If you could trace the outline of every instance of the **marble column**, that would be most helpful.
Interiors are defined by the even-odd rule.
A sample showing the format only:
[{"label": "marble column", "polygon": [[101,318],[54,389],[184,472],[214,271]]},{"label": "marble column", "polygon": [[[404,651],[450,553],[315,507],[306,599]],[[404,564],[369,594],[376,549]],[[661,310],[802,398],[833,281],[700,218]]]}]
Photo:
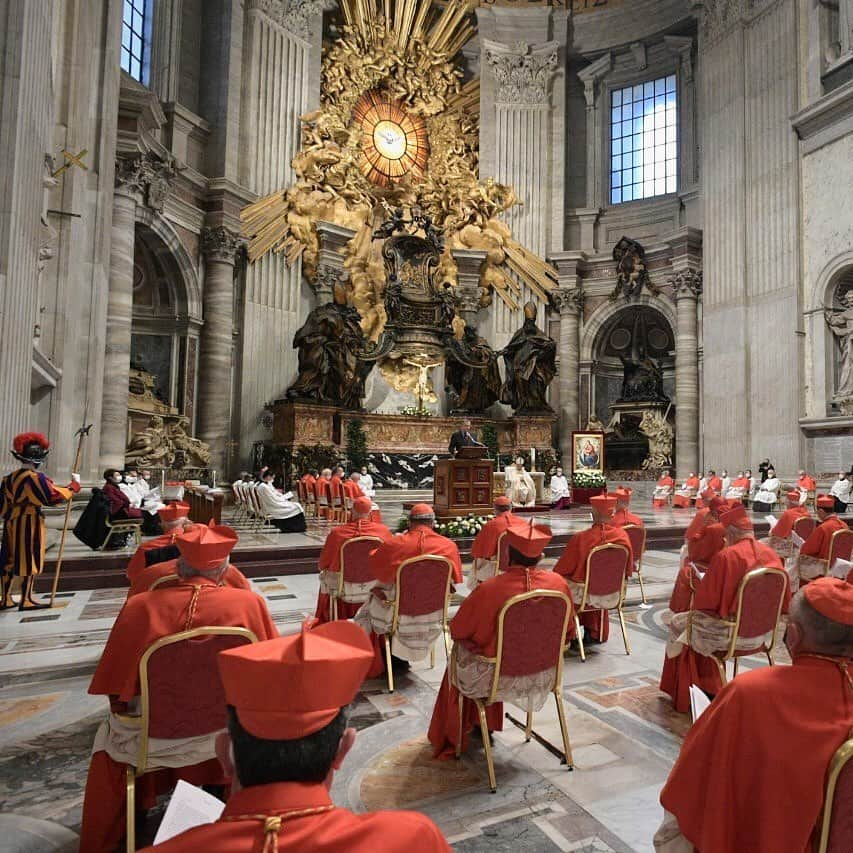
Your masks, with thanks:
[{"label": "marble column", "polygon": [[671,281],[675,292],[677,325],[676,334],[675,379],[676,414],[675,456],[679,475],[685,477],[689,471],[699,471],[699,377],[698,354],[698,304],[702,289],[702,270],[686,269],[676,274]]},{"label": "marble column", "polygon": [[119,187],[114,195],[110,255],[110,277],[108,293],[101,423],[101,467],[123,468],[127,438],[128,398],[133,297],[134,250],[137,197],[133,189],[125,185]]},{"label": "marble column", "polygon": [[583,311],[584,295],[578,268],[587,257],[583,252],[567,252],[549,256],[548,260],[557,268],[559,276],[558,285],[551,293],[551,298],[560,316],[560,327],[558,345],[559,443],[565,461],[571,458],[571,433],[580,428],[579,393],[580,380],[579,367],[580,345],[580,324]]},{"label": "marble column", "polygon": [[201,332],[198,379],[198,437],[210,445],[212,469],[226,473],[227,445],[231,431],[233,340],[234,328],[234,276],[236,256],[243,242],[240,236],[223,227],[207,227],[202,233],[201,249],[205,260],[205,270],[203,288],[203,306],[204,324]]},{"label": "marble column", "polygon": [[486,258],[486,252],[481,250],[454,250],[452,254],[457,267],[457,280],[456,293],[458,304],[458,313],[465,322],[467,327],[477,329],[477,316],[481,306],[480,270]]},{"label": "marble column", "polygon": [[111,231],[110,270],[105,340],[104,377],[101,418],[100,467],[123,467],[127,441],[128,403],[128,385],[133,305],[134,252],[137,205],[144,204],[155,211],[162,211],[176,173],[174,159],[162,159],[152,153],[130,152],[119,156],[116,163],[115,185]]},{"label": "marble column", "polygon": [[[601,191],[602,181],[601,145],[600,140],[603,134],[602,128],[603,120],[598,100],[600,80],[609,73],[613,65],[612,54],[606,53],[579,72],[578,77],[583,83],[586,108],[587,164],[587,207],[585,211],[588,215],[597,214],[602,205]],[[584,248],[592,248],[591,242],[582,242]],[[592,233],[586,235],[587,240],[592,240]]]}]

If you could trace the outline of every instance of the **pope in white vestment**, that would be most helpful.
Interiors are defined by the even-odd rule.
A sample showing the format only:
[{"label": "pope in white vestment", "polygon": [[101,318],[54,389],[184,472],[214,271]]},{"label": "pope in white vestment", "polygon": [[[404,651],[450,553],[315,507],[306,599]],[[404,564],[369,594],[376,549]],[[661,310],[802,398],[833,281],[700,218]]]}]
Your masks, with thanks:
[{"label": "pope in white vestment", "polygon": [[531,476],[524,468],[523,458],[519,457],[514,465],[507,468],[505,473],[506,481],[506,493],[514,506],[526,507],[535,505],[536,497],[535,485]]}]

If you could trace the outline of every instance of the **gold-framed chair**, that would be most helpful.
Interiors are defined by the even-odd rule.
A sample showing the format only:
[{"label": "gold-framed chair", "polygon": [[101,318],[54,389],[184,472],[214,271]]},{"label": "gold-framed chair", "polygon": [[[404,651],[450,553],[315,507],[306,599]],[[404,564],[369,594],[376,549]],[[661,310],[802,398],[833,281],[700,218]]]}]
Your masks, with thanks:
[{"label": "gold-framed chair", "polygon": [[306,518],[310,517],[316,519],[318,511],[316,499],[316,494],[313,487],[299,480],[302,486],[303,498],[303,505],[305,509]]},{"label": "gold-framed chair", "polygon": [[97,550],[103,550],[114,535],[129,535],[133,536],[136,548],[141,544],[141,529],[143,522],[142,518],[110,520],[108,517],[105,521],[107,533],[103,541]]},{"label": "gold-framed chair", "polygon": [[245,520],[245,509],[240,490],[238,484],[235,482],[231,484],[231,491],[235,509],[235,513],[232,521],[234,524],[238,524]]},{"label": "gold-framed chair", "polygon": [[793,531],[804,541],[808,539],[808,538],[817,526],[817,521],[814,517],[808,516],[804,516],[797,519],[792,526]]},{"label": "gold-framed chair", "polygon": [[618,595],[617,603],[608,609],[617,611],[625,647],[626,655],[631,655],[622,608],[624,601],[630,557],[628,547],[615,543],[605,543],[592,549],[587,556],[585,578],[581,600],[575,609],[574,616],[581,659],[585,663],[586,657],[579,617],[581,613],[599,610],[605,612],[605,608],[587,607],[589,595],[602,596]]},{"label": "gold-framed chair", "polygon": [[647,604],[647,600],[644,588],[642,572],[642,561],[646,543],[646,532],[645,527],[633,524],[628,524],[622,528],[628,535],[631,542],[634,559],[634,565],[641,592],[641,598],[643,605]]},{"label": "gold-framed chair", "polygon": [[[772,652],[784,602],[785,591],[789,582],[787,573],[781,569],[762,567],[750,571],[742,578],[738,589],[737,606],[734,620],[721,620],[729,626],[729,644],[725,652],[716,653],[710,656],[716,663],[723,684],[727,684],[726,663],[733,660],[733,678],[737,676],[739,658],[760,653],[766,654],[769,665],[773,666]],[[763,644],[751,649],[737,649],[738,639],[764,636],[769,633],[771,637],[769,645]],[[688,622],[688,642],[692,632],[692,612]],[[773,603],[774,585],[776,589],[777,600]],[[761,604],[768,605],[762,610]]]},{"label": "gold-framed chair", "polygon": [[[223,728],[226,722],[226,706],[223,687],[217,671],[216,657],[222,650],[247,643],[257,643],[257,636],[247,628],[224,626],[202,626],[162,637],[146,649],[139,663],[140,697],[140,715],[136,717],[122,716],[121,721],[139,728],[139,740],[135,765],[126,764],[126,850],[131,853],[135,850],[135,784],[138,777],[163,768],[149,764],[149,743],[152,738],[178,739],[209,734]],[[167,698],[160,707],[154,702],[159,690]],[[151,661],[159,652],[161,657]]]},{"label": "gold-framed chair", "polygon": [[441,629],[448,661],[450,657],[450,645],[447,615],[449,607],[453,565],[449,558],[437,555],[425,554],[405,559],[397,568],[395,598],[383,600],[384,605],[393,608],[392,624],[389,631],[384,636],[387,675],[389,692],[394,692],[391,652],[391,640],[398,630],[401,615],[417,616],[442,610]]},{"label": "gold-framed chair", "polygon": [[180,578],[177,574],[171,573],[160,577],[153,581],[148,587],[148,591],[151,591],[165,585],[172,583],[176,581],[180,581]]},{"label": "gold-framed chair", "polygon": [[[824,564],[823,576],[828,575],[832,567],[837,559],[849,561],[853,558],[853,530],[847,528],[834,531],[831,536],[827,559],[815,558],[811,558],[819,561]],[[807,578],[800,574],[800,582],[801,586],[807,583],[815,578]]]},{"label": "gold-framed chair", "polygon": [[853,847],[853,738],[845,741],[835,752],[830,762],[827,777],[822,814],[819,824],[820,833],[814,853],[848,853]]},{"label": "gold-framed chair", "polygon": [[349,604],[363,603],[363,601],[356,601],[348,599],[345,593],[345,583],[366,583],[373,580],[372,569],[370,565],[369,554],[383,543],[382,537],[370,536],[354,536],[344,541],[341,545],[339,552],[338,588],[330,593],[330,614],[333,621],[338,620],[338,602]]},{"label": "gold-framed chair", "polygon": [[338,524],[345,522],[346,508],[346,496],[342,481],[339,480],[332,483],[330,489],[330,496],[331,518],[333,523]]},{"label": "gold-framed chair", "polygon": [[[496,779],[487,724],[486,707],[500,701],[501,676],[519,677],[536,674],[554,668],[554,680],[549,691],[555,698],[564,748],[563,761],[569,770],[573,770],[573,760],[562,696],[562,680],[564,655],[567,648],[566,634],[573,605],[568,595],[557,590],[536,589],[513,596],[504,603],[498,615],[496,657],[477,656],[478,660],[494,666],[488,697],[465,696],[458,683],[458,645],[454,644],[450,662],[449,680],[459,691],[458,715],[459,727],[456,745],[456,758],[461,757],[464,704],[466,697],[474,702],[477,709],[487,765],[491,793],[496,793]],[[533,713],[528,707],[526,714],[525,739],[528,743],[532,735]]]}]

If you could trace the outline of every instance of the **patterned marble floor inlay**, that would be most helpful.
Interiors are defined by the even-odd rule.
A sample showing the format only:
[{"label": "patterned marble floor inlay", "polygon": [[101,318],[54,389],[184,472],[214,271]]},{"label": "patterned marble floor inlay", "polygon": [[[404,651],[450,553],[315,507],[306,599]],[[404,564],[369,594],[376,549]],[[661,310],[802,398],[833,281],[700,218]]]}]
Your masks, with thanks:
[{"label": "patterned marble floor inlay", "polygon": [[[677,554],[656,550],[646,555],[646,588],[653,606],[641,607],[638,586],[631,583],[625,615],[632,654],[626,656],[617,625],[606,645],[590,646],[586,664],[574,653],[567,656],[563,688],[576,769],[570,773],[540,741],[524,741],[524,732],[509,723],[493,737],[498,793],[490,794],[482,745],[473,740],[462,761],[436,761],[426,737],[436,693],[445,669],[444,651],[439,648],[435,668],[419,662],[396,679],[396,691],[389,695],[383,678],[366,682],[350,709],[350,723],[357,731],[356,744],[335,779],[332,793],[335,801],[356,811],[385,808],[415,808],[435,820],[458,852],[573,851],[580,853],[646,853],[660,818],[657,796],[689,724],[688,716],[676,714],[657,688],[666,633],[659,619],[677,570]],[[94,732],[108,705],[104,698],[87,696],[87,685],[126,593],[121,590],[76,591],[63,598],[63,609],[51,611],[49,621],[26,622],[14,611],[0,617],[0,811],[19,820],[46,821],[64,831],[78,831],[87,766]],[[294,633],[316,605],[317,575],[256,578],[252,588],[265,599],[281,633]],[[545,742],[562,743],[553,700],[535,715],[534,730]],[[140,839],[151,839],[162,814],[163,801],[140,826]],[[468,593],[463,584],[454,596],[451,614]],[[757,657],[743,666],[764,665]],[[521,720],[524,712],[507,708]]]}]

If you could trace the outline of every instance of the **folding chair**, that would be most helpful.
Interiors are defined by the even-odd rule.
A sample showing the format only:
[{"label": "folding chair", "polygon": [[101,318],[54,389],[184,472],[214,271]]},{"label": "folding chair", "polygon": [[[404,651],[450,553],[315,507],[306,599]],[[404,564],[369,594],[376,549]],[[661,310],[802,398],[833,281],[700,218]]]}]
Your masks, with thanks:
[{"label": "folding chair", "polygon": [[139,663],[141,713],[139,717],[122,717],[123,722],[138,726],[140,737],[135,765],[126,764],[127,852],[135,851],[135,782],[138,777],[163,768],[149,764],[149,739],[181,739],[213,733],[226,726],[226,706],[223,687],[218,674],[216,657],[223,650],[247,643],[257,643],[256,634],[242,627],[205,626],[163,637],[147,648]]},{"label": "folding chair", "polygon": [[404,560],[397,569],[395,599],[383,601],[386,606],[393,607],[393,615],[390,631],[384,635],[388,684],[389,692],[394,691],[391,655],[391,640],[399,629],[401,616],[418,616],[441,611],[441,630],[448,659],[450,655],[450,644],[447,620],[453,565],[448,558],[436,555],[421,555]]},{"label": "folding chair", "polygon": [[[457,668],[458,645],[454,645],[450,666],[450,681],[459,691],[459,732],[456,744],[456,757],[461,756],[464,698],[472,700],[477,708],[488,771],[490,790],[494,793],[497,787],[486,716],[486,707],[501,701],[501,677],[506,676],[515,680],[554,668],[554,678],[550,691],[555,699],[564,748],[563,761],[571,771],[574,767],[562,695],[563,658],[566,648],[566,633],[573,604],[565,593],[554,590],[535,589],[512,597],[504,603],[498,617],[497,654],[494,658],[478,656],[481,661],[495,665],[487,698],[466,695],[459,686]],[[528,706],[526,713],[525,739],[529,742],[532,735],[533,713]]]},{"label": "folding chair", "polygon": [[117,519],[115,520],[105,519],[105,525],[107,529],[107,534],[103,541],[97,550],[103,550],[109,542],[113,535],[132,535],[137,548],[141,543],[141,527],[143,523],[143,518],[137,519]]},{"label": "folding chair", "polygon": [[362,605],[368,598],[370,593],[357,599],[348,596],[345,588],[346,584],[363,584],[373,580],[369,557],[370,553],[384,542],[380,537],[370,536],[357,536],[343,542],[340,549],[339,556],[340,571],[338,575],[338,588],[330,593],[330,609],[332,621],[339,619],[339,603],[354,605]]},{"label": "folding chair", "polygon": [[828,770],[822,817],[819,824],[820,832],[816,853],[849,853],[853,848],[853,739],[848,739],[834,753]]},{"label": "folding chair", "polygon": [[642,575],[642,560],[645,549],[646,537],[646,531],[644,527],[638,525],[630,524],[624,526],[623,529],[628,535],[631,542],[634,559],[634,564],[641,591],[641,599],[643,604],[647,604]]},{"label": "folding chair", "polygon": [[630,651],[622,608],[624,602],[626,582],[630,559],[628,548],[616,543],[608,543],[593,548],[587,558],[585,579],[581,600],[575,611],[575,622],[581,660],[585,662],[586,658],[579,618],[580,613],[599,611],[604,612],[604,608],[587,606],[589,596],[603,597],[618,595],[617,603],[608,609],[617,611],[620,623],[626,654],[630,656]]},{"label": "folding chair", "polygon": [[[729,645],[725,652],[716,653],[711,656],[718,668],[723,685],[727,682],[726,661],[733,660],[733,678],[737,676],[739,658],[764,652],[771,667],[774,662],[771,655],[784,601],[784,596],[789,577],[783,570],[772,568],[759,568],[747,573],[739,584],[736,614],[734,620],[727,620],[730,632]],[[769,646],[762,641],[757,647],[747,649],[737,649],[738,639],[762,637],[766,634],[772,634]],[[692,628],[688,623],[688,637]]]}]

